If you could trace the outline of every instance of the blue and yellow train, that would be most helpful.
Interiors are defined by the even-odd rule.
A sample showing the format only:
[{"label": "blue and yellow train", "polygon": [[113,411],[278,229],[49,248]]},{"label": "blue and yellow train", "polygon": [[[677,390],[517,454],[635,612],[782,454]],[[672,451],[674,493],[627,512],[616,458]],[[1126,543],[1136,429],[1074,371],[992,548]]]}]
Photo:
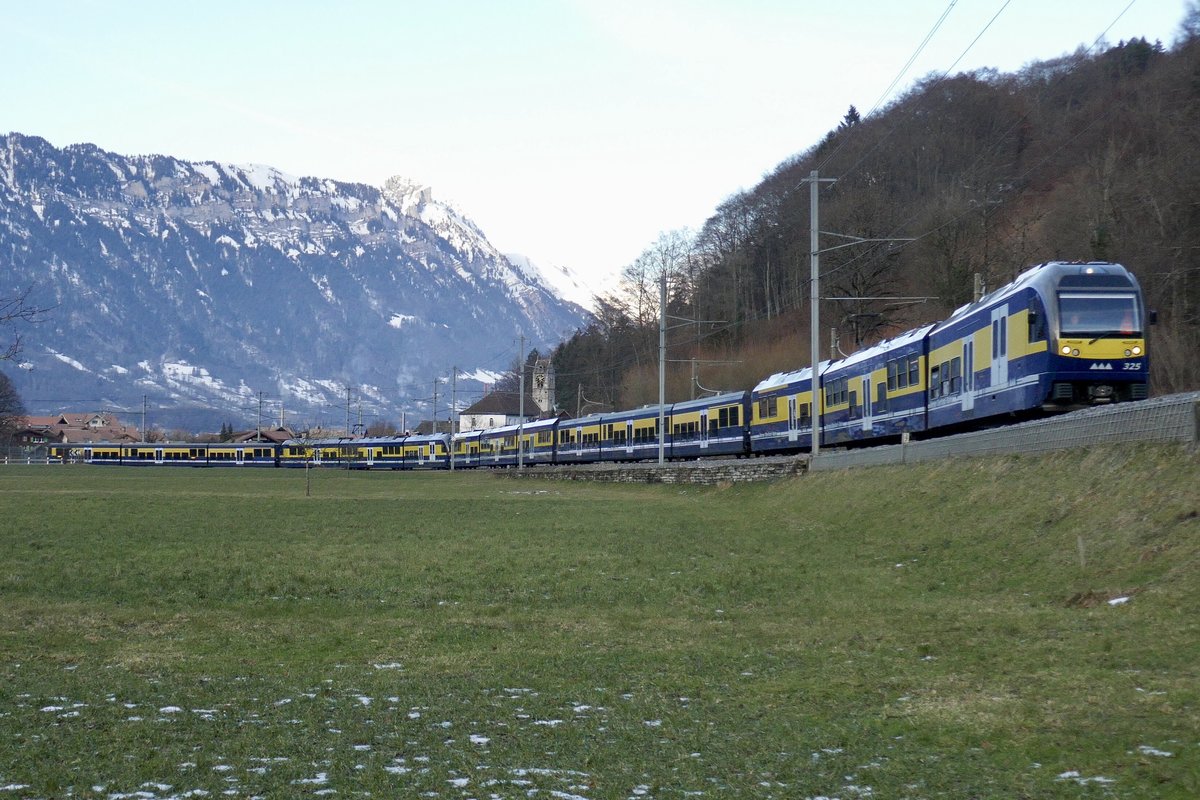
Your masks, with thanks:
[{"label": "blue and yellow train", "polygon": [[440,469],[649,460],[777,454],[809,450],[816,427],[822,448],[894,442],[905,435],[920,438],[1036,414],[1147,398],[1149,375],[1144,329],[1155,320],[1146,311],[1138,281],[1123,265],[1104,262],[1052,262],[1031,268],[1009,284],[958,310],[944,321],[912,330],[846,357],[819,364],[815,393],[812,367],[769,376],[752,389],[666,405],[566,419],[556,418],[458,434],[244,444],[128,444],[56,445],[55,457],[101,464],[292,466],[310,464],[399,469]]}]

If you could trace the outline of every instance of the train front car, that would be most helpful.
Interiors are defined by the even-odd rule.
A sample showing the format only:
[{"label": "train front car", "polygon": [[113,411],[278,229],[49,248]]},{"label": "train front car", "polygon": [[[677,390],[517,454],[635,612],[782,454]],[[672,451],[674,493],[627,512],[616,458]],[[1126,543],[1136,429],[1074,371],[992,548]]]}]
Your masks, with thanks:
[{"label": "train front car", "polygon": [[1053,262],[1030,268],[1013,282],[960,309],[930,332],[927,395],[929,428],[966,426],[995,416],[1053,410],[1146,397],[1148,381],[1141,294],[1134,277],[1118,264]]},{"label": "train front car", "polygon": [[1145,328],[1149,321],[1145,312],[1143,296],[1136,278],[1120,264],[1090,263],[1075,265],[1052,265],[1054,282],[1045,289],[1048,324],[1054,343],[1045,380],[1049,407],[1071,407],[1146,399],[1149,393],[1149,366],[1146,349]]}]

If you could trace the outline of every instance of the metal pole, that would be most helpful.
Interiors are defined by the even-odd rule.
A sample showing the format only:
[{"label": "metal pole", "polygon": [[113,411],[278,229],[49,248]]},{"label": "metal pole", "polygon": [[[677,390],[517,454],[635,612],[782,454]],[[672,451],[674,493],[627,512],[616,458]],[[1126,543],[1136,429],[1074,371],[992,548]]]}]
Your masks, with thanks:
[{"label": "metal pole", "polygon": [[665,462],[665,430],[665,374],[666,352],[666,292],[667,282],[665,269],[660,277],[660,313],[659,336],[659,385],[658,432],[658,463],[662,466]]},{"label": "metal pole", "polygon": [[455,472],[455,455],[454,438],[456,425],[455,424],[454,410],[457,406],[456,389],[457,368],[455,365],[452,369],[452,409],[450,419],[450,470]]},{"label": "metal pole", "polygon": [[817,170],[812,170],[810,174],[810,319],[810,356],[812,368],[811,384],[812,390],[812,431],[811,454],[814,458],[819,454],[822,404],[819,369],[819,217],[818,207],[820,183]]},{"label": "metal pole", "polygon": [[520,345],[519,368],[520,372],[519,381],[519,417],[517,442],[518,452],[518,469],[523,469],[523,429],[525,417],[524,404],[525,383],[524,378],[525,371],[524,338],[523,333],[520,337]]}]

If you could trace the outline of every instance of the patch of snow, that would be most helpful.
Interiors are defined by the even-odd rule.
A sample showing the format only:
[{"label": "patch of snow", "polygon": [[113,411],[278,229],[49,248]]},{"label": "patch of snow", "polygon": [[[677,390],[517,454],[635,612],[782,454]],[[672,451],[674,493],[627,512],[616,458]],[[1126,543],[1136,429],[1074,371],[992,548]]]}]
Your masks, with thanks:
[{"label": "patch of snow", "polygon": [[1171,752],[1159,750],[1153,747],[1146,745],[1142,745],[1138,747],[1138,751],[1143,754],[1160,757],[1172,757],[1173,753]]},{"label": "patch of snow", "polygon": [[55,358],[81,372],[91,372],[82,363],[66,355],[50,349],[50,354]]}]

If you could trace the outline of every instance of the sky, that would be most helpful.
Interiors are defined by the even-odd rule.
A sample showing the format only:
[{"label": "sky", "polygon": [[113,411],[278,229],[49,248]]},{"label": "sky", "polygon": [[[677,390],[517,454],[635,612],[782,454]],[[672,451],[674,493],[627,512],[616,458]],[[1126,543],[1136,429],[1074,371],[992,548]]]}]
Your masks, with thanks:
[{"label": "sky", "polygon": [[337,3],[302,0],[181,3],[152,0],[27,2],[4,0],[0,48],[0,131],[42,136],[57,148],[84,141],[123,155],[164,154],[188,160],[270,165],[294,176],[315,176],[380,186],[394,174],[420,181],[475,221],[498,249],[526,255],[544,268],[567,267],[600,289],[665,232],[700,228],[723,200],[753,186],[784,160],[813,146],[854,104],[864,116],[927,75],[992,67],[1006,73],[1092,45],[1101,36],[1110,44],[1137,36],[1173,44],[1186,8],[1185,0],[708,0],[346,0]]}]

